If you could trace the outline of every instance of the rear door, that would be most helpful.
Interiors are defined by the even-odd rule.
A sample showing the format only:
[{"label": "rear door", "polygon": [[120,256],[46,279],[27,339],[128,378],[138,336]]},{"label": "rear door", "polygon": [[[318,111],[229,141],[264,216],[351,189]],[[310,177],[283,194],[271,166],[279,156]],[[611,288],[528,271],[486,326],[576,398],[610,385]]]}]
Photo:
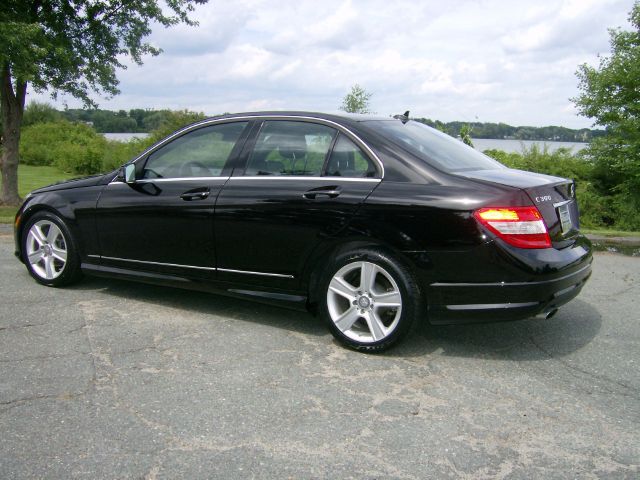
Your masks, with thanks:
[{"label": "rear door", "polygon": [[289,289],[299,288],[299,280],[306,261],[312,251],[323,241],[341,231],[360,205],[380,181],[381,170],[374,161],[365,154],[355,138],[319,121],[285,120],[266,120],[247,147],[244,167],[235,171],[218,197],[215,216],[218,278],[224,281]]},{"label": "rear door", "polygon": [[106,186],[98,201],[97,220],[101,262],[105,265],[124,268],[168,273],[200,278],[212,278],[215,270],[215,251],[213,231],[213,216],[215,201],[230,172],[226,166],[241,151],[243,135],[249,123],[236,121],[216,124],[196,128],[164,144],[136,163],[137,179],[132,185],[116,180]]}]

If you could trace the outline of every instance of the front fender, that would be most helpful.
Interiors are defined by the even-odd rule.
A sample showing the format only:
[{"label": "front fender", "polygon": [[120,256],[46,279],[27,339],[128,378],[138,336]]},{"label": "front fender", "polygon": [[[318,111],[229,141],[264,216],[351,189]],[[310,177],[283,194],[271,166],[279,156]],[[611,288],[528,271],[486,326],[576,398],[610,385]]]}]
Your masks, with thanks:
[{"label": "front fender", "polygon": [[97,246],[98,242],[95,223],[95,213],[98,197],[104,186],[100,185],[65,190],[54,190],[33,194],[27,197],[17,212],[14,223],[15,254],[22,262],[22,241],[24,233],[24,226],[33,215],[40,211],[48,211],[60,217],[68,227],[76,241],[81,259],[85,259],[87,246]]}]

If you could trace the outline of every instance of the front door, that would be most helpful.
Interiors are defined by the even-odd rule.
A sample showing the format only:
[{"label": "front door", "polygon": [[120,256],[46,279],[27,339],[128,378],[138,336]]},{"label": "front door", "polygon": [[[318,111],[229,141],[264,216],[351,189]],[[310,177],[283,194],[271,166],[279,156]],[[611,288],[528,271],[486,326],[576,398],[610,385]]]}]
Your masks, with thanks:
[{"label": "front door", "polygon": [[191,130],[164,144],[136,162],[137,181],[131,183],[115,180],[106,187],[99,199],[97,209],[101,262],[104,265],[200,278],[212,278],[215,270],[215,250],[213,228],[213,216],[215,201],[230,172],[226,167],[240,149],[247,122],[231,122],[204,126]]}]

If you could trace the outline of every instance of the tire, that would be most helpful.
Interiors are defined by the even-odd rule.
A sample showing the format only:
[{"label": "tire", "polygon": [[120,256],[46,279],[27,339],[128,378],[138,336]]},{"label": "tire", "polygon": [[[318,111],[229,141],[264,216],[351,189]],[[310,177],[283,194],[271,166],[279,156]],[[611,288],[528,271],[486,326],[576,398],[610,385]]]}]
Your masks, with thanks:
[{"label": "tire", "polygon": [[50,212],[36,212],[25,224],[22,237],[22,257],[29,273],[38,283],[48,286],[57,287],[68,285],[77,281],[81,278],[80,261],[75,241],[68,227],[61,218]]},{"label": "tire", "polygon": [[421,312],[422,303],[420,290],[410,270],[400,262],[380,250],[372,248],[346,252],[339,254],[327,269],[322,281],[319,305],[320,313],[334,337],[345,346],[359,351],[378,352],[390,348],[407,334]]}]

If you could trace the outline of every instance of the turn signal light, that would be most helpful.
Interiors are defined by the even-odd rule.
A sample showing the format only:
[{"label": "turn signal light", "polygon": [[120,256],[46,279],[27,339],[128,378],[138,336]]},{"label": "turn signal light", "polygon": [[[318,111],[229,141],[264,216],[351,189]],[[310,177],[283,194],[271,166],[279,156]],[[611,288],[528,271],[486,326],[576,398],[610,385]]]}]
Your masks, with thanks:
[{"label": "turn signal light", "polygon": [[529,207],[494,207],[482,208],[474,212],[474,217],[487,229],[509,244],[521,248],[535,249],[548,248],[552,246],[548,231],[540,212],[534,205]]}]

